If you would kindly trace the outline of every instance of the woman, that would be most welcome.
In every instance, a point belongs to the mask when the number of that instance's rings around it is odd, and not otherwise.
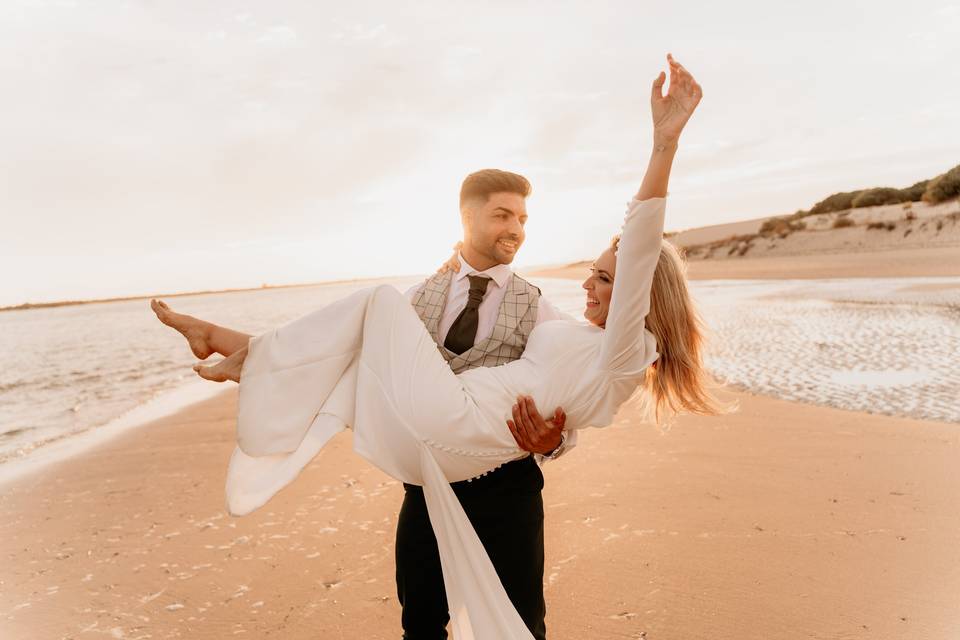
[[[531,396],[540,408],[565,407],[568,428],[609,425],[617,408],[645,384],[657,409],[712,412],[711,400],[703,389],[698,351],[699,337],[676,252],[661,239],[669,174],[681,131],[701,98],[700,88],[689,73],[668,55],[671,83],[666,97],[661,92],[667,76],[662,72],[653,83],[654,150],[638,193],[629,205],[621,237],[599,257],[587,282],[587,323],[559,320],[542,323],[531,332],[523,357],[506,365],[453,374],[417,315],[400,293],[388,285],[364,290],[251,340],[214,366],[194,367],[205,379],[240,382],[236,448],[228,468],[227,499],[229,512],[241,516],[261,506],[294,478],[334,434],[352,427],[354,449],[388,474],[407,483],[422,485],[439,548],[455,638],[532,638],[507,597],[488,558],[448,483],[476,477],[524,456],[505,421],[517,395]],[[164,304],[153,301],[158,315],[171,313]],[[204,346],[192,345],[200,358],[209,355]],[[660,358],[656,375],[647,371]]]

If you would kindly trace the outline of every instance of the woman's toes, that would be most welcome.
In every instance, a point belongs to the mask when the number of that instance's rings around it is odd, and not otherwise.
[[[209,380],[219,382],[225,381],[226,378],[219,374],[215,366],[207,366],[198,364],[193,367],[196,372],[203,378]]]
[[[174,326],[170,318],[171,313],[168,307],[158,300],[151,300],[151,308],[155,313],[160,321],[169,326]]]
[[[240,374],[240,368],[235,361],[231,361],[225,359],[213,365],[209,365],[197,364],[192,367],[200,376],[206,379],[217,382],[223,382],[230,381],[239,382]]]
[[[152,299],[151,306],[160,321],[181,333],[188,341],[191,350],[198,359],[203,360],[212,355],[213,350],[208,344],[206,334],[202,326],[195,318],[174,312],[163,301]]]

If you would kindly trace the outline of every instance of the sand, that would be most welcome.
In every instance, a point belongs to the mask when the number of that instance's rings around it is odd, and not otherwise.
[[[953,638],[960,629],[960,434],[955,425],[878,416],[736,394],[742,410],[721,418],[682,417],[667,432],[642,423],[626,408],[611,428],[584,432],[579,448],[545,468],[547,626],[553,639]],[[118,638],[399,638],[399,609],[394,588],[393,535],[403,488],[350,451],[349,433],[339,437],[293,484],[258,513],[235,519],[223,510],[223,478],[231,450],[236,389],[129,432],[104,445],[0,489],[0,639],[109,637]]]

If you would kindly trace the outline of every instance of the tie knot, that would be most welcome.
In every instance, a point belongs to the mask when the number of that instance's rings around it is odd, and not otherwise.
[[[470,286],[468,296],[468,301],[476,305],[479,305],[484,296],[491,278],[479,275],[468,275]]]
[[[485,294],[488,284],[491,279],[490,277],[481,275],[467,275],[470,282],[470,292],[479,291],[481,295]]]

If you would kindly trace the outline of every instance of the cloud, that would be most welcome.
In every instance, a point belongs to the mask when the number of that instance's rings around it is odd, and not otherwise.
[[[671,27],[683,5],[618,3],[601,12],[578,5],[523,3],[482,11],[443,2],[398,6],[356,1],[331,5],[302,0],[279,3],[128,3],[105,0],[75,11],[55,3],[0,3],[0,99],[5,107],[0,132],[0,208],[5,215],[0,254],[81,256],[95,246],[105,260],[162,245],[179,247],[190,257],[256,248],[260,238],[277,247],[317,237],[318,253],[368,245],[364,225],[383,231],[391,242],[437,243],[445,250],[457,230],[454,203],[462,175],[481,166],[500,166],[523,172],[535,182],[532,204],[555,225],[535,262],[573,253],[588,239],[605,243],[621,212],[620,204],[638,186],[650,147],[649,84],[670,48],[700,77],[707,97],[687,132],[674,176],[672,210],[684,227],[806,206],[824,193],[873,181],[906,184],[957,163],[945,140],[956,140],[960,89],[942,81],[942,62],[960,55],[953,28],[957,4],[917,2],[885,13],[834,3],[828,12],[804,5],[784,15],[758,12],[752,1],[701,7],[681,31]],[[905,78],[926,92],[890,91],[891,79]],[[586,223],[576,214],[610,209],[614,216]],[[929,23],[923,43],[910,38],[906,27]],[[398,252],[391,265],[420,258]]]

